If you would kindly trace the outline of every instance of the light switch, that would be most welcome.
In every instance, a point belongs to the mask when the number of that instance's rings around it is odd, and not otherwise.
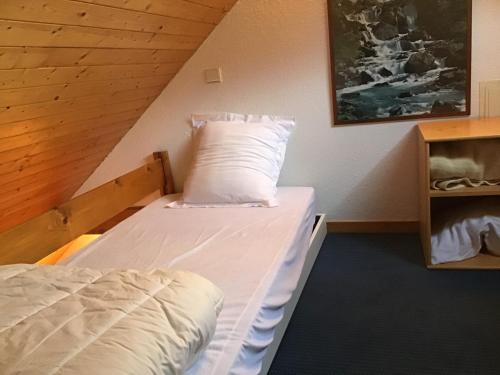
[[[222,78],[222,70],[219,66],[218,68],[207,69],[204,71],[205,75],[205,79],[206,83],[222,83],[223,79]]]

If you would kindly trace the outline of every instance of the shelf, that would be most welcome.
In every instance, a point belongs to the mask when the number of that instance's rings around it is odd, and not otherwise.
[[[469,188],[465,188],[447,191],[441,190],[430,190],[430,198],[449,197],[457,197],[480,196],[500,196],[500,186],[481,186],[479,187]]]
[[[470,269],[481,269],[485,270],[490,269],[500,269],[500,258],[489,254],[481,253],[477,256],[463,261],[446,263],[441,264],[437,265],[428,265],[427,268],[432,269],[463,269],[461,270]]]
[[[441,122],[432,122],[418,125],[422,137],[425,142],[441,142],[467,140],[477,139],[500,138],[500,118],[491,118],[487,119],[466,119]]]
[[[465,188],[448,191],[434,190],[430,188],[430,158],[436,150],[434,143],[443,143],[460,141],[483,140],[492,140],[497,139],[500,143],[500,117],[483,119],[465,119],[430,122],[418,125],[419,135],[418,139],[419,151],[419,202],[420,234],[425,259],[429,261],[432,257],[432,230],[435,213],[452,209],[466,201],[474,202],[483,200],[482,197],[491,197],[495,205],[500,196],[500,186],[483,186],[475,188]],[[475,258],[463,261],[436,265],[426,264],[429,269],[500,269],[500,258],[487,254],[481,254]]]

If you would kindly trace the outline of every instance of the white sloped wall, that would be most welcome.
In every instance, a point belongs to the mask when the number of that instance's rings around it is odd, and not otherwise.
[[[297,120],[297,127],[290,142],[280,185],[311,185],[317,189],[318,210],[327,213],[330,219],[349,220],[417,220],[417,159],[415,122],[397,123],[332,128],[328,34],[326,0],[240,0],[208,39],[122,141],[81,188],[80,193],[141,165],[153,151],[166,149],[170,152],[177,185],[181,188],[191,158],[189,114],[216,111],[294,115]],[[474,0],[473,65],[473,115],[478,113],[478,81],[500,78],[500,44],[496,39],[500,34],[500,0]],[[218,66],[223,68],[224,84],[205,84],[202,70]]]

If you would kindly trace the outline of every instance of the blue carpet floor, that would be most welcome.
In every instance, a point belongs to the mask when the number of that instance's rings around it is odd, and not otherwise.
[[[411,235],[328,235],[307,283],[270,371],[270,375],[287,374],[313,375],[388,374],[428,374],[479,375],[500,374],[500,271],[429,271],[424,268],[418,237]]]

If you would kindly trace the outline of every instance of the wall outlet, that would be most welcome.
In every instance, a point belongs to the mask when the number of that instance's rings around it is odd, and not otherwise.
[[[222,73],[222,69],[220,67],[216,68],[206,69],[204,72],[205,78],[205,82],[208,83],[222,83],[223,81]]]

